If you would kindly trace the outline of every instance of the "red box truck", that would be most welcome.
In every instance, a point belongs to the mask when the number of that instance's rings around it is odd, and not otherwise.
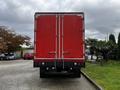
[[[35,45],[34,52],[34,67],[40,67],[40,77],[45,77],[47,73],[51,73],[49,72],[56,73],[63,72],[68,73],[75,76],[75,77],[79,77],[81,76],[80,69],[85,66],[85,48],[84,29],[84,13],[82,12],[36,12],[34,18],[34,39],[35,37],[34,44]]]

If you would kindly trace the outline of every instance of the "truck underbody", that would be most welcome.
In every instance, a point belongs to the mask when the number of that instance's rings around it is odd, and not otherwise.
[[[44,60],[36,60],[36,62],[34,62],[34,67],[40,67],[40,77],[43,78],[41,77],[46,77],[46,75],[52,74],[50,75],[55,74],[62,74],[71,75],[71,77],[80,77],[81,75],[81,67],[85,67],[85,62],[81,60],[81,62],[76,61],[78,60],[71,61],[63,62],[65,60],[58,60],[60,61],[54,60],[56,62],[47,61],[47,62]],[[39,62],[40,61],[42,62]]]

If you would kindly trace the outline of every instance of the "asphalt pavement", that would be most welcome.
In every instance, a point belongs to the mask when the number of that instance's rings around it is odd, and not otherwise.
[[[70,78],[65,76],[64,78],[64,76],[60,77],[44,78],[39,78],[39,68],[33,68],[33,61],[31,60],[12,60],[10,61],[0,61],[0,90],[96,90],[94,86],[89,82],[87,80],[85,77],[81,76],[81,78]]]

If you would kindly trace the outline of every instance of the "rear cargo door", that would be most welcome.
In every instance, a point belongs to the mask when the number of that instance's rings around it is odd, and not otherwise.
[[[45,60],[50,59],[52,59],[56,57],[57,56],[56,47],[57,41],[56,43],[57,38],[56,40],[57,36],[56,38],[57,28],[57,27],[56,23],[57,25],[56,15],[38,15],[37,17],[36,15],[36,20],[35,24],[36,22],[35,26],[36,24],[35,29],[36,27],[35,31],[36,35],[35,36],[36,40],[35,38],[36,45],[34,46],[36,46],[35,48],[36,52],[35,50],[36,53],[35,54],[36,58],[43,59],[47,59]]]
[[[62,23],[63,21],[63,27],[62,25],[63,29],[63,32],[62,30],[63,34],[63,38],[62,43],[63,41],[63,48],[62,46],[63,50],[62,49],[63,53],[63,56],[66,60],[67,58],[70,59],[79,59],[83,58],[84,54],[83,56],[84,51],[83,53],[84,45],[83,47],[84,43],[83,45],[84,40],[83,35],[84,35],[83,32],[84,34],[83,25],[84,25],[83,22],[83,17],[79,15],[64,15],[62,21],[63,19]]]

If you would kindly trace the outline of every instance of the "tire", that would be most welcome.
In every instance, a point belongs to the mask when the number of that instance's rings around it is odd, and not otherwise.
[[[75,68],[77,69],[74,69],[73,73],[74,75],[73,76],[77,78],[80,78],[81,76],[81,72],[79,68]]]
[[[45,69],[44,68],[40,68],[40,78],[45,78],[46,77],[45,73]]]

